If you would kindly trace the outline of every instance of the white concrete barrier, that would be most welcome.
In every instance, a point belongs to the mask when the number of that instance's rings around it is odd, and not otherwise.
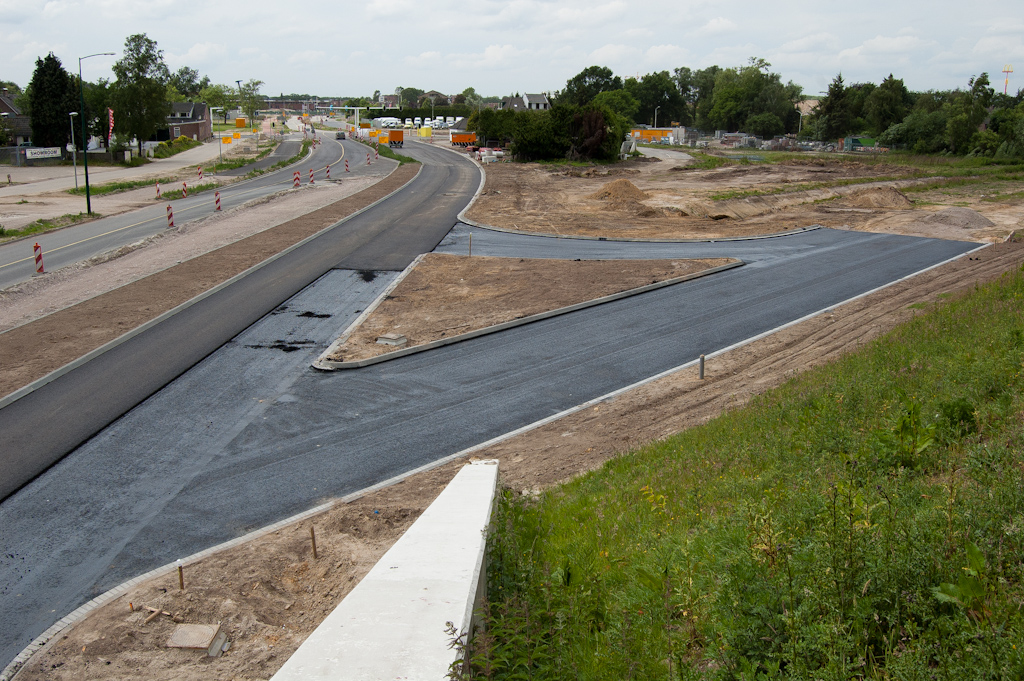
[[[445,490],[275,674],[271,681],[317,681],[321,680],[376,681],[395,679],[443,681],[458,653],[450,647],[451,637],[445,632],[446,622],[453,622],[459,632],[469,631],[478,596],[485,587],[486,530],[489,523],[498,473],[497,461],[477,461],[462,468]]]

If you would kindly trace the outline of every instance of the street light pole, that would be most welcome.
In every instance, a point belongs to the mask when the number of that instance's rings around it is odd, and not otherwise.
[[[84,151],[83,158],[85,185],[87,204],[87,214],[92,215],[88,171],[88,137],[86,134],[84,95],[84,86],[82,78],[82,60],[97,56],[115,56],[115,53],[97,53],[78,58],[79,64],[80,105],[82,114],[80,117]]]
[[[658,111],[660,108],[660,106],[656,106],[654,113],[654,128],[657,129],[657,117]]]
[[[78,112],[69,112],[70,126],[73,158],[73,162],[75,181],[75,190],[78,190],[77,167],[76,156],[77,158],[77,153],[75,141],[74,124],[74,117],[78,115]]]

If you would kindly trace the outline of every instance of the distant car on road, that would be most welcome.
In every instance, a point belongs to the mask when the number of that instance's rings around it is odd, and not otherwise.
[[[335,139],[339,139],[342,140],[346,139],[346,133],[343,131],[337,131],[335,135]]]

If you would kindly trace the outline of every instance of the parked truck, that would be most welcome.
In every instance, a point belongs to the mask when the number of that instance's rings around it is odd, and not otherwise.
[[[454,146],[466,147],[476,143],[476,133],[471,131],[470,132],[450,130],[450,141],[453,147]]]

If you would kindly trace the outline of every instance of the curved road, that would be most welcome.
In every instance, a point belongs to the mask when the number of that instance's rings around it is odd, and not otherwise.
[[[749,264],[730,271],[355,371],[319,373],[307,365],[396,275],[383,272],[371,281],[356,270],[397,270],[413,253],[431,249],[451,227],[452,216],[476,185],[476,171],[454,155],[416,143],[405,150],[429,162],[414,185],[385,204],[342,225],[300,257],[317,257],[330,271],[285,303],[286,286],[263,302],[273,310],[0,504],[0,622],[0,660],[8,660],[57,618],[125,579],[336,497],[419,467],[783,324],[975,248],[974,244],[830,230],[757,241],[686,244],[632,244],[529,237],[474,230],[474,253],[560,257],[689,257],[737,255]],[[181,318],[185,338],[287,274],[284,270],[265,279],[253,278],[197,319]],[[460,225],[437,249],[463,253],[468,230]],[[125,371],[146,372],[145,364]],[[139,351],[138,358],[160,356]]]
[[[0,290],[33,277],[35,267],[32,255],[33,243],[38,241],[43,249],[46,268],[51,271],[86,259],[157,234],[167,229],[166,207],[171,205],[176,225],[210,214],[214,209],[214,194],[212,190],[182,198],[180,185],[162,187],[165,200],[148,207],[37,235],[0,246]],[[325,138],[308,159],[284,169],[220,188],[222,210],[230,209],[246,202],[291,188],[293,170],[301,170],[301,181],[304,186],[309,180],[309,169],[314,168],[314,179],[323,181],[326,173],[325,168],[341,161],[346,151],[341,142]],[[354,158],[362,159],[365,146],[347,142]],[[355,175],[372,171],[364,164],[354,163],[352,169]],[[290,158],[284,155],[295,145],[288,139],[281,155],[270,163]],[[334,179],[341,177],[337,168],[331,168]]]

